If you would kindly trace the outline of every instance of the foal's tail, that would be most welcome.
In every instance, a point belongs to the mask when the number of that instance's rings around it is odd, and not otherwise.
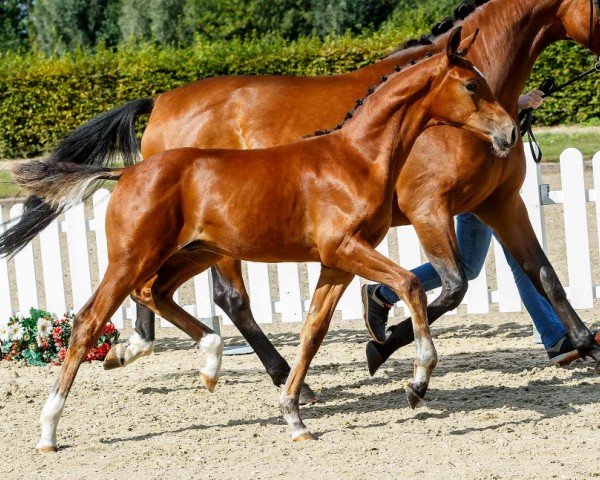
[[[23,213],[17,222],[0,235],[0,257],[11,255],[20,250],[67,208],[82,201],[91,195],[96,189],[89,186],[102,180],[118,180],[124,169],[112,169],[107,167],[91,165],[80,165],[69,162],[43,161],[34,161],[18,165],[13,170],[13,176],[18,185],[31,194],[25,202]]]
[[[18,183],[32,194],[25,200],[23,216],[0,236],[0,258],[16,253],[27,245],[32,239],[55,219],[73,201],[85,199],[90,193],[89,184],[95,180],[105,179],[118,174],[108,168],[116,159],[126,166],[132,165],[138,159],[139,151],[135,131],[135,120],[138,116],[151,113],[155,101],[151,98],[132,101],[116,109],[100,115],[75,130],[60,143],[47,161],[41,162],[33,162],[22,165],[15,170],[15,177]]]

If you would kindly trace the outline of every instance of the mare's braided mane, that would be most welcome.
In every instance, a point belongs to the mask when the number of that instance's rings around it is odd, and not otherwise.
[[[453,16],[445,18],[439,22],[432,28],[431,33],[422,36],[417,39],[411,39],[407,41],[400,47],[395,50],[385,58],[398,53],[401,51],[415,47],[431,45],[435,39],[451,30],[457,22],[462,21],[470,15],[480,6],[489,2],[491,0],[466,0],[461,3],[454,9]],[[326,135],[341,129],[354,115],[359,107],[363,104],[367,97],[373,94],[382,84],[386,82],[391,74],[399,72],[405,67],[414,65],[419,61],[431,57],[434,53],[428,50],[423,57],[417,60],[411,59],[407,65],[394,67],[394,71],[389,75],[382,76],[379,83],[369,88],[364,96],[356,100],[353,109],[346,114],[342,122],[330,129],[324,130],[317,130],[311,135],[305,137],[309,137]]]

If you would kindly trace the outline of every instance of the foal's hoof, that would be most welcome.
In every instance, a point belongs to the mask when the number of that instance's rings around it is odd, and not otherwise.
[[[303,384],[300,391],[299,400],[299,404],[301,405],[314,404],[318,402],[317,398],[315,394],[312,390],[307,384]]]
[[[424,402],[424,398],[423,398],[414,390],[410,384],[409,384],[405,386],[405,390],[407,397],[408,402],[410,406],[413,410],[417,408],[418,405],[422,402]]]
[[[55,446],[45,445],[47,446],[39,446],[35,449],[41,454],[45,454],[56,453],[57,451],[57,447]]]
[[[369,341],[366,346],[366,352],[367,364],[370,375],[372,376],[376,373],[379,368],[385,361],[377,349],[376,343],[372,341]]]
[[[313,440],[316,440],[316,438],[313,434],[309,432],[305,432],[293,438],[293,442],[301,442]]]
[[[600,375],[600,361],[598,361],[595,368],[595,372],[596,374]]]
[[[218,380],[207,376],[202,373],[200,375],[202,381],[204,385],[210,393],[213,393],[216,387]]]
[[[116,344],[110,349],[105,358],[103,364],[103,368],[106,370],[110,370],[123,367],[123,361],[124,355],[120,355],[124,352],[124,344]]]

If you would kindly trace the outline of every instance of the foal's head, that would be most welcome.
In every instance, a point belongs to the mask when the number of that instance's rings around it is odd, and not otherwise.
[[[430,115],[439,122],[469,130],[478,136],[491,142],[497,154],[503,156],[515,145],[518,139],[518,131],[514,120],[497,101],[480,71],[464,57],[477,38],[478,31],[461,42],[461,27],[452,32],[449,38],[445,55],[440,55],[440,71],[433,82],[426,104]]]

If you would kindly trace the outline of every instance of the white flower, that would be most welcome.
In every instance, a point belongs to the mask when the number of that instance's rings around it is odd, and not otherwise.
[[[22,326],[17,323],[14,323],[8,327],[9,334],[13,341],[18,341],[22,340],[24,334],[24,330]]]
[[[8,328],[9,327],[4,326],[2,327],[0,327],[0,342],[5,343],[11,342],[10,341],[10,334]]]
[[[38,330],[37,334],[38,338],[42,339],[46,339],[50,336],[53,324],[51,320],[44,318],[40,318],[37,322],[37,330]]]

